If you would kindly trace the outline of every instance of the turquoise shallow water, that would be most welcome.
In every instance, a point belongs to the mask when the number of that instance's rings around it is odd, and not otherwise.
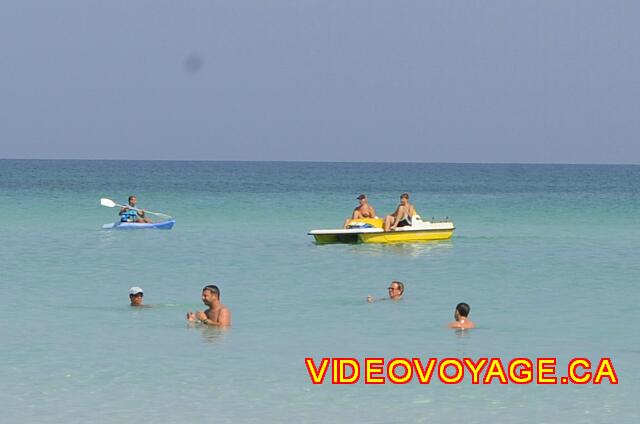
[[[158,423],[191,422],[440,422],[451,419],[474,423],[638,422],[637,394],[640,389],[640,333],[634,319],[640,297],[640,166],[613,166],[176,162],[50,161],[0,161],[0,409],[7,422],[47,422],[120,423],[143,419]],[[305,356],[468,357],[557,356],[561,362],[574,356],[611,357],[620,378],[620,385],[582,386],[421,385],[347,386],[311,386],[303,362]],[[391,211],[401,191],[409,191],[422,216],[454,217],[457,229],[451,241],[413,245],[344,245],[316,246],[306,234],[308,229],[337,227],[353,207],[357,193],[366,192],[381,215]],[[99,206],[100,196],[123,201],[130,192],[138,195],[141,207],[173,214],[179,222],[172,231],[101,231],[100,226],[115,219],[115,210]],[[184,312],[200,307],[200,288],[211,281],[220,284],[223,302],[232,309],[234,326],[228,332],[186,326]],[[464,335],[444,329],[457,301],[469,302],[478,328]],[[390,279],[403,280],[407,286],[405,301],[365,304],[366,295],[384,296]],[[128,305],[127,288],[140,284],[152,309],[132,310]]]

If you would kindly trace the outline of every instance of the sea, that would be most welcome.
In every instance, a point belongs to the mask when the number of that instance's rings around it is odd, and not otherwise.
[[[640,332],[636,318],[640,301],[640,166],[485,164],[0,160],[0,421],[4,423],[402,423],[638,423]],[[556,357],[560,376],[572,357],[611,358],[619,384],[604,379],[600,385],[472,384],[470,379],[449,386],[434,378],[430,384],[351,384],[312,384],[304,360],[324,358],[500,358],[505,363],[514,358]],[[382,245],[352,244],[316,245],[308,230],[340,227],[365,192],[380,216],[392,212],[405,191],[424,219],[450,217],[457,227],[451,240],[427,243]],[[136,194],[139,207],[172,215],[177,221],[173,230],[103,230],[101,225],[117,221],[117,210],[101,206],[100,197],[122,202]],[[218,284],[222,302],[232,311],[233,326],[226,330],[186,324],[185,313],[203,308],[200,291],[206,284]],[[476,329],[461,332],[445,328],[458,302],[468,302]],[[384,298],[391,280],[405,282],[404,300],[366,303],[367,295]],[[128,288],[142,286],[146,308],[129,307]]]

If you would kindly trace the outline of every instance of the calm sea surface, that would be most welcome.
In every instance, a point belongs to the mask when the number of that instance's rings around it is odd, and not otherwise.
[[[458,422],[473,423],[638,423],[640,332],[635,318],[640,300],[640,166],[604,166],[87,161],[0,161],[0,421],[8,423],[123,423],[143,420],[155,423],[199,422],[248,423]],[[305,356],[396,357],[558,357],[561,364],[573,356],[611,357],[621,384],[540,386],[444,384],[313,386],[304,367]],[[451,241],[412,245],[315,245],[307,230],[337,227],[351,211],[360,192],[366,192],[381,216],[392,211],[402,191],[408,191],[423,218],[452,216],[457,228]],[[141,208],[173,214],[178,222],[172,231],[103,231],[100,225],[117,220],[116,210],[99,206],[100,196],[124,202],[129,194],[137,194]],[[184,313],[201,307],[200,289],[212,281],[221,287],[223,302],[233,310],[233,327],[227,332],[185,325]],[[444,328],[459,301],[469,302],[478,328],[463,335]],[[392,278],[406,282],[405,301],[366,304],[366,295],[383,296]],[[132,310],[128,305],[128,287],[142,285],[149,308]]]

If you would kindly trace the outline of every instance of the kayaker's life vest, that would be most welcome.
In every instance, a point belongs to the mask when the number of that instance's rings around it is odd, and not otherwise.
[[[121,222],[132,222],[136,220],[137,218],[137,211],[129,209],[130,210],[125,211],[121,216]]]

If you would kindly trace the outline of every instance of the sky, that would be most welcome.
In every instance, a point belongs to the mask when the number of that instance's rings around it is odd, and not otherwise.
[[[142,0],[59,0],[55,1],[3,0],[0,4],[0,158],[240,160],[528,163],[603,163],[640,164],[640,1],[543,0],[420,1]]]

